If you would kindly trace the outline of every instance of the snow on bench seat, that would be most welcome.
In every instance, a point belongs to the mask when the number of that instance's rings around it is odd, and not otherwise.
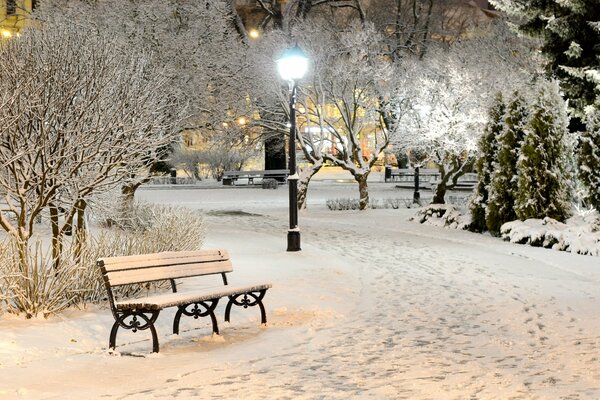
[[[115,303],[117,310],[161,310],[165,308],[181,305],[191,304],[220,298],[242,293],[254,292],[270,288],[272,284],[264,284],[245,286],[223,286],[208,288],[200,291],[186,292],[169,293],[154,295],[142,298],[118,301]]]

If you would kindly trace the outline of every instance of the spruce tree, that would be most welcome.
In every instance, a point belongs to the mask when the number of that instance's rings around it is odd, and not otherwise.
[[[580,136],[579,159],[579,176],[588,189],[588,195],[587,199],[596,210],[600,211],[600,109],[597,107],[589,107],[587,114],[587,130]]]
[[[480,156],[476,162],[478,181],[475,191],[470,203],[471,221],[470,230],[477,232],[482,232],[486,230],[486,211],[488,200],[488,189],[493,169],[493,164],[496,158],[498,143],[498,138],[503,130],[506,107],[501,92],[497,93],[488,113],[488,122],[478,144],[479,148]]]
[[[584,107],[594,104],[598,91],[594,83],[598,78],[600,67],[600,7],[598,0],[570,0],[566,1],[548,0],[491,0],[491,3],[510,14],[518,16],[522,22],[520,26],[521,31],[542,39],[542,52],[546,57],[547,61],[546,68],[549,75],[560,79],[561,87],[577,120],[584,117]]]
[[[528,115],[527,105],[523,97],[517,91],[513,94],[513,98],[508,106],[504,129],[498,139],[498,146],[497,159],[494,164],[493,172],[491,176],[489,191],[489,198],[486,219],[487,229],[494,235],[499,235],[502,224],[517,219],[514,207],[517,190],[517,164],[520,148],[524,139]]]
[[[552,84],[545,87],[540,90],[538,98],[532,108],[532,115],[528,125],[517,165],[518,173],[518,185],[515,206],[516,215],[522,220],[534,218],[550,217],[563,222],[570,214],[572,191],[571,181],[572,175],[572,146],[568,129],[568,120],[566,106],[560,95],[557,85]]]

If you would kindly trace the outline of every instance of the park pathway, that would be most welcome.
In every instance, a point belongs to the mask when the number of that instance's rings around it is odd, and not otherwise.
[[[358,269],[359,291],[348,294],[346,314],[341,318],[322,318],[312,321],[301,342],[294,340],[248,359],[230,360],[207,373],[201,369],[190,368],[187,372],[142,392],[132,391],[121,398],[165,397],[225,399],[238,398],[321,399],[600,399],[600,326],[596,312],[600,303],[599,274],[578,273],[570,263],[576,263],[580,256],[531,256],[519,247],[492,239],[449,230],[431,236],[421,226],[398,219],[373,218],[377,210],[369,213],[302,213],[301,224],[305,253],[317,248]],[[228,240],[232,245],[252,234],[280,236],[284,215],[210,216],[212,242]],[[336,281],[322,283],[335,288]]]

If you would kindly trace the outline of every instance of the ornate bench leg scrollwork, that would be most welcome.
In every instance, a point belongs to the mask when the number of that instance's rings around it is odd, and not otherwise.
[[[155,330],[154,323],[158,316],[160,311],[152,311],[140,312],[131,311],[127,312],[121,312],[117,313],[117,318],[112,327],[109,340],[109,348],[116,349],[116,338],[119,327],[126,329],[131,330],[135,333],[139,330],[143,330],[150,329],[152,335],[153,347],[153,352],[159,352],[159,346],[156,329]]]
[[[173,334],[179,334],[179,327],[180,319],[182,314],[188,316],[194,317],[194,319],[198,319],[200,317],[204,317],[209,316],[211,317],[213,333],[219,334],[219,331],[214,311],[218,303],[219,299],[214,299],[207,302],[201,302],[178,306],[178,310],[175,316],[173,324]]]
[[[266,288],[257,292],[251,292],[238,294],[229,296],[229,301],[226,307],[225,314],[225,321],[230,323],[230,313],[232,305],[241,306],[244,308],[252,307],[258,305],[260,309],[261,313],[261,323],[264,324],[267,322],[265,309],[262,303],[262,299],[264,298],[266,292]]]

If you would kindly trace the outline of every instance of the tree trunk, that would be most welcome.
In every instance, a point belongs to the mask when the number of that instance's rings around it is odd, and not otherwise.
[[[368,173],[363,175],[355,175],[354,178],[358,182],[359,186],[359,196],[360,194],[359,203],[359,210],[366,210],[369,205],[369,199],[368,186],[367,181]]]
[[[62,236],[60,232],[59,219],[59,212],[58,208],[55,204],[51,203],[49,206],[50,217],[52,236],[52,246],[53,266],[56,272],[58,270],[61,262],[62,244]]]
[[[19,266],[20,271],[24,277],[28,277],[29,273],[28,268],[28,260],[29,256],[28,249],[28,240],[21,237],[15,235],[14,238],[17,249]]]
[[[445,194],[447,190],[447,176],[446,178],[442,179],[435,189],[435,193],[433,198],[432,200],[432,204],[445,204]]]
[[[135,197],[135,193],[138,187],[141,186],[141,182],[135,183],[125,185],[121,187],[121,194],[122,194],[119,212],[119,218],[124,219],[128,218],[133,208]]]
[[[309,183],[311,179],[321,168],[323,164],[321,159],[319,163],[311,164],[310,168],[301,172],[301,176],[298,182],[298,209],[306,209],[306,200]]]
[[[76,204],[77,212],[76,228],[75,237],[75,249],[74,254],[76,263],[79,263],[82,251],[87,238],[87,231],[85,221],[85,210],[87,206],[87,202],[83,199],[79,199]]]

